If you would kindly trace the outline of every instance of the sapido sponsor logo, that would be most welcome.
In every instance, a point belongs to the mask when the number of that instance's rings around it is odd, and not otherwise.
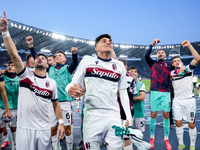
[[[97,68],[94,68],[92,73],[91,71],[91,75],[92,74],[96,75],[95,74],[100,76],[101,77],[108,77],[116,79],[120,78],[119,77],[119,75],[114,72],[108,72],[110,71],[106,72],[106,70],[102,70]]]
[[[37,89],[39,88],[31,85],[30,84],[30,88],[32,88],[34,92],[40,95],[47,96],[51,95],[50,94],[48,91],[44,90]]]

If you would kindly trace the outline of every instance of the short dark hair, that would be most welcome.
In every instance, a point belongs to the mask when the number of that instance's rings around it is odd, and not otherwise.
[[[46,55],[42,53],[39,53],[35,56],[35,60],[38,56],[44,56],[47,60],[48,62],[48,60]]]
[[[136,70],[138,69],[134,66],[130,66],[128,69],[128,71],[133,69],[134,70],[138,71]]]
[[[9,60],[7,64],[13,64],[11,59],[10,62]]]
[[[162,49],[158,49],[160,50],[157,50],[157,53],[162,50],[162,51],[166,52]]]
[[[127,64],[127,61],[124,59],[119,59],[117,60],[123,62],[124,66],[128,65]]]
[[[26,56],[26,60],[28,64],[29,59],[34,56],[31,55],[33,54],[29,54]]]
[[[58,53],[62,53],[65,57],[67,60],[66,54],[62,51],[57,51],[56,54]]]
[[[180,60],[180,57],[178,56],[174,56],[172,59],[172,63],[175,58],[179,58]]]
[[[51,54],[51,55],[46,56],[48,57],[53,57],[55,60],[55,55]]]
[[[107,38],[111,40],[112,42],[111,36],[108,34],[103,34],[99,36],[95,39],[95,48],[97,44],[102,38]]]

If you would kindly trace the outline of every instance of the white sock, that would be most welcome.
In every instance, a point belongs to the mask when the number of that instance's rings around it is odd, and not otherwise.
[[[168,140],[168,136],[164,136],[164,140]]]
[[[16,137],[16,132],[11,132],[11,136],[12,144],[12,150],[15,150],[16,146],[16,139],[15,141]]]
[[[76,101],[76,104],[78,110],[79,108],[79,101]]]
[[[129,145],[125,147],[122,148],[125,150],[133,150],[132,144]]]
[[[189,128],[190,142],[190,146],[194,148],[195,148],[195,145],[197,136],[197,132],[196,127],[193,129],[191,129]]]
[[[67,148],[67,150],[72,150],[73,148],[73,135],[72,134],[68,136],[65,136]]]
[[[155,136],[154,135],[150,135],[150,138],[154,138],[155,140]]]
[[[4,142],[8,141],[8,135],[4,135],[6,136],[3,136]]]
[[[176,133],[179,144],[179,145],[183,145],[183,136],[184,132],[183,131],[183,127],[176,127]]]
[[[51,137],[52,139],[52,143],[53,149],[58,150],[60,150],[60,141],[58,139],[58,135],[57,134]]]

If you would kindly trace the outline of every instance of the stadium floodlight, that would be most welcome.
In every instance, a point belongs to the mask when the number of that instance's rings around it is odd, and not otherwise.
[[[45,49],[41,49],[41,52],[47,52],[48,53],[52,51]]]
[[[15,26],[14,25],[11,21],[11,27]]]
[[[30,31],[34,30],[32,29],[34,28],[30,28]]]
[[[19,25],[18,28],[21,29],[21,25]]]
[[[26,28],[26,26],[23,26],[23,30],[27,29]]]
[[[18,24],[13,25],[15,26],[15,28],[19,27],[16,25]]]
[[[95,45],[95,42],[93,41],[88,41],[88,44],[93,45]]]
[[[6,44],[2,43],[1,46],[4,47],[5,45]]]
[[[59,37],[59,35],[55,33],[52,33],[52,37],[56,39],[60,38]]]
[[[38,29],[36,33],[39,33],[39,31]]]
[[[63,35],[59,35],[59,38],[62,40],[66,40],[67,38]]]
[[[29,28],[29,27],[27,27],[26,29],[28,32]]]

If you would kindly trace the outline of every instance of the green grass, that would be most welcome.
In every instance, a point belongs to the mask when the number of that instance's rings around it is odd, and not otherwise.
[[[142,81],[145,85],[146,92],[149,92],[150,90],[150,80],[142,80]],[[196,88],[194,88],[194,94],[197,95],[198,95],[198,92]],[[200,82],[200,79],[198,79],[198,82]]]

